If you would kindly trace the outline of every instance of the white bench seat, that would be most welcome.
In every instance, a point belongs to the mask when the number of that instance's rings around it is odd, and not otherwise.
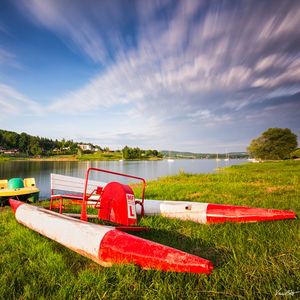
[[[75,177],[51,173],[50,177],[51,185],[51,194],[50,211],[53,207],[53,200],[60,200],[60,213],[62,212],[63,204],[64,199],[68,200],[67,206],[72,205],[82,205],[83,195],[85,188],[86,180],[82,178]],[[100,195],[95,195],[95,191],[97,190],[99,191],[105,187],[107,183],[93,180],[88,180],[88,183],[86,193],[88,197],[87,205],[95,205],[100,197]],[[60,191],[68,192],[68,194],[54,194],[54,191]],[[91,197],[91,195],[94,191],[94,193]]]

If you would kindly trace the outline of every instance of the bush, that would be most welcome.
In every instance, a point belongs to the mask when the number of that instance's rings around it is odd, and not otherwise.
[[[290,154],[291,158],[299,158],[300,156],[300,149],[298,149],[294,151]]]

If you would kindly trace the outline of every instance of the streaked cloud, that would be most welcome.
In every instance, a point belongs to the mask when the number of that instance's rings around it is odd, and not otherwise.
[[[86,1],[72,0],[54,1],[23,0],[14,2],[20,10],[31,22],[48,30],[61,39],[74,54],[99,69],[94,76],[88,77],[82,85],[63,94],[59,94],[41,108],[43,113],[70,115],[93,114],[105,119],[109,116],[113,118],[114,110],[123,107],[119,119],[120,129],[114,128],[112,134],[117,141],[122,135],[129,132],[139,141],[142,132],[151,139],[151,132],[156,131],[161,138],[160,145],[167,145],[165,136],[172,137],[174,129],[182,144],[188,145],[190,140],[210,135],[220,136],[215,130],[226,130],[221,138],[235,130],[235,136],[242,135],[242,130],[255,120],[255,133],[266,129],[280,120],[283,127],[288,127],[291,121],[287,114],[297,117],[300,100],[288,105],[284,102],[300,91],[300,2],[296,1],[193,1]],[[136,132],[133,128],[138,121],[143,127]],[[9,57],[9,53],[1,55],[0,47],[0,57]],[[300,134],[300,129],[297,125],[294,129]],[[129,127],[123,130],[124,123]],[[38,106],[32,102],[36,110]],[[6,104],[8,110],[11,105]],[[273,118],[272,122],[266,118]]]
[[[8,119],[10,115],[28,114],[31,110],[32,112],[33,113],[37,113],[41,110],[40,109],[38,104],[28,99],[23,95],[14,89],[8,86],[1,84],[0,85],[0,104],[1,108],[0,113],[0,117],[3,119]]]

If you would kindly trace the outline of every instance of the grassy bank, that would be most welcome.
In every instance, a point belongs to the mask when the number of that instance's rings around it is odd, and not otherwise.
[[[214,268],[213,273],[209,275],[142,270],[134,265],[124,265],[107,268],[102,267],[47,238],[17,223],[11,210],[6,208],[0,215],[0,299],[274,299],[299,299],[300,283],[300,223],[299,219],[256,223],[229,223],[214,225],[201,225],[193,222],[175,220],[159,217],[148,217],[140,221],[140,225],[151,227],[151,231],[133,233],[138,236],[176,248],[212,261]],[[146,199],[184,200],[259,207],[288,210],[292,210],[299,214],[300,208],[300,161],[285,161],[229,167],[224,173],[199,175],[185,174],[182,169],[178,175],[165,177],[158,180],[147,182]],[[141,186],[133,185],[137,199],[141,197]]]

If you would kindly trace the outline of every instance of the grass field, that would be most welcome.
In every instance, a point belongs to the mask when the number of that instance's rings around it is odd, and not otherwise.
[[[212,274],[199,274],[168,272],[153,270],[144,270],[134,265],[115,265],[110,268],[105,268],[45,237],[19,224],[10,208],[4,207],[0,215],[0,299],[275,299],[298,299],[300,295],[300,219],[253,223],[230,223],[210,225],[203,225],[188,221],[173,220],[161,217],[149,217],[139,220],[140,226],[152,227],[151,231],[133,233],[138,236],[193,254],[212,261],[214,268]],[[252,163],[231,167],[217,174],[186,174],[181,169],[178,175],[164,177],[158,180],[146,182],[146,199],[183,200],[289,210],[299,214],[300,208],[300,161],[284,161],[256,164]],[[132,185],[137,199],[141,197],[141,186]]]

